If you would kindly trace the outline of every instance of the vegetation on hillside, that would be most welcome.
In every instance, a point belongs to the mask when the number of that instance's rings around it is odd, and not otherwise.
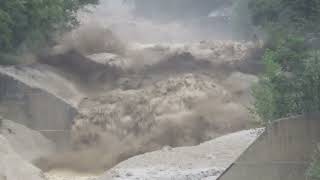
[[[272,30],[276,30],[281,32],[299,34],[304,34],[310,32],[317,32],[320,27],[319,21],[320,11],[320,1],[316,0],[250,0],[249,7],[252,12],[252,20],[255,25],[261,26],[266,29]]]
[[[316,146],[318,146],[316,150],[316,152],[313,158],[313,161],[309,167],[306,174],[307,174],[308,180],[319,180],[320,178],[320,149],[319,145]]]
[[[253,96],[255,97],[254,112],[266,123],[270,122],[276,119],[296,115],[320,111],[320,52],[319,48],[320,12],[320,0],[250,0],[248,6],[251,12],[252,23],[266,33],[268,37],[266,43],[266,51],[262,58],[265,65],[265,72],[261,75],[259,83],[253,89]],[[320,180],[320,163],[319,158],[316,158],[307,172],[308,179],[316,180]]]
[[[5,0],[0,2],[0,63],[13,63],[15,62],[14,58],[11,58],[12,54],[18,53],[27,49],[30,50],[37,50],[42,47],[51,43],[54,36],[60,33],[71,29],[78,24],[76,17],[79,9],[88,4],[94,4],[98,3],[98,0]]]
[[[316,23],[320,21],[320,1],[316,0],[251,0],[248,7],[251,11],[253,24],[261,28],[268,36],[266,44],[266,51],[262,59],[267,67],[265,73],[261,76],[260,81],[253,89],[253,94],[256,100],[254,106],[255,112],[266,122],[281,118],[320,110],[320,51],[310,44],[311,40],[318,38],[316,35],[320,28],[320,23]]]
[[[310,167],[307,174],[309,178],[309,180],[319,180],[320,178],[320,161],[318,160],[316,161],[314,161]]]

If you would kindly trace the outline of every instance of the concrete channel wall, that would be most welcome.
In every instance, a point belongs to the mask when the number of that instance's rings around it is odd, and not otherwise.
[[[258,138],[256,142],[251,145],[227,171],[218,178],[218,180],[305,180],[305,173],[315,151],[317,142],[320,142],[320,114],[314,114],[312,115],[302,116],[280,120],[267,127],[266,131]]]
[[[4,118],[12,120],[27,126],[32,129],[41,131],[44,135],[58,143],[66,143],[67,136],[69,136],[69,132],[73,119],[76,114],[76,109],[64,101],[53,95],[41,89],[37,88],[31,87],[9,76],[4,74],[0,74],[0,113]]]

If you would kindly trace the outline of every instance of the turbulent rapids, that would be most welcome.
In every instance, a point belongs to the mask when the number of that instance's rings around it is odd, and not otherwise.
[[[13,157],[22,166],[28,167],[24,175],[32,179],[67,180],[98,179],[122,179],[147,178],[146,174],[156,171],[162,172],[155,178],[162,179],[176,176],[184,180],[190,173],[195,178],[215,177],[245,149],[259,134],[259,130],[251,130],[223,136],[227,134],[254,127],[248,109],[251,102],[250,89],[253,83],[257,82],[256,71],[259,66],[255,61],[255,56],[260,50],[257,43],[216,39],[202,40],[201,36],[186,38],[199,30],[192,29],[177,33],[184,28],[176,24],[157,24],[145,19],[134,18],[128,9],[121,11],[108,11],[113,18],[102,18],[102,9],[108,7],[101,5],[95,14],[91,15],[84,13],[79,15],[83,23],[79,28],[61,38],[58,45],[41,55],[35,63],[11,67],[0,67],[0,76],[6,88],[1,91],[2,96],[13,98],[1,98],[0,111],[6,118],[22,123],[25,127],[3,119],[5,125],[1,127],[0,142],[0,153],[4,154],[5,159],[0,159],[0,176],[2,171],[1,163]],[[179,153],[180,159],[172,159],[172,161],[181,161],[181,168],[176,164],[159,163],[161,157],[168,161],[171,157],[170,151]],[[23,144],[19,145],[22,130],[31,136],[24,136]],[[32,150],[44,144],[48,149],[39,149],[37,153],[32,154]],[[127,162],[128,158],[153,151],[157,152],[131,159]],[[215,164],[211,164],[206,161],[223,157]],[[21,159],[18,155],[25,148],[31,148],[23,153]],[[8,172],[4,177],[14,177],[13,172]],[[209,151],[216,151],[221,153],[209,155]],[[145,161],[146,164],[139,166],[135,163]],[[148,32],[143,36],[141,29]],[[41,134],[28,128],[43,132]],[[180,150],[180,146],[189,146]],[[187,154],[193,154],[189,160]],[[178,167],[177,174],[173,174]],[[98,177],[106,171],[104,176]]]

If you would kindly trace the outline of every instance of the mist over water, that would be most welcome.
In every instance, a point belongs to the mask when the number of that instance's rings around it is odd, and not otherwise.
[[[207,6],[207,10],[193,8],[185,9],[185,4],[178,0],[174,0],[173,7],[169,10],[170,5],[164,5],[167,3],[148,3],[144,4],[140,3],[136,3],[132,0],[125,1],[113,0],[103,0],[99,6],[89,8],[92,14],[84,12],[79,14],[82,24],[93,23],[101,25],[111,30],[123,40],[125,41],[141,43],[155,43],[164,42],[168,43],[189,42],[198,42],[204,40],[227,40],[231,37],[230,33],[232,32],[228,18],[228,13],[224,13],[226,8],[224,7],[217,9],[220,6],[209,8]],[[190,3],[190,5],[202,4],[197,1]],[[216,14],[216,16],[212,16],[212,14]],[[227,4],[227,7],[232,6]]]

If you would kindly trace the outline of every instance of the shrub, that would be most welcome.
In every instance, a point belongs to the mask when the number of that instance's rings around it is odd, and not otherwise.
[[[51,43],[54,36],[59,33],[70,29],[77,25],[76,12],[85,5],[91,3],[97,3],[99,0],[5,0],[0,2],[0,52],[5,54],[10,53],[17,52],[17,48],[19,50],[28,49],[37,50],[47,43]],[[2,59],[1,61],[6,61]]]
[[[258,84],[253,87],[253,96],[255,97],[254,110],[262,119],[268,122],[275,119],[316,111],[320,111],[320,51],[305,51],[299,52],[299,50],[294,50],[294,47],[298,47],[302,45],[299,43],[292,46],[279,47],[275,50],[267,50],[267,51],[263,59],[265,63],[266,67],[265,73],[261,76]]]
[[[313,160],[307,170],[306,175],[308,180],[320,180],[320,153],[318,148],[317,151],[314,156],[313,159]]]

